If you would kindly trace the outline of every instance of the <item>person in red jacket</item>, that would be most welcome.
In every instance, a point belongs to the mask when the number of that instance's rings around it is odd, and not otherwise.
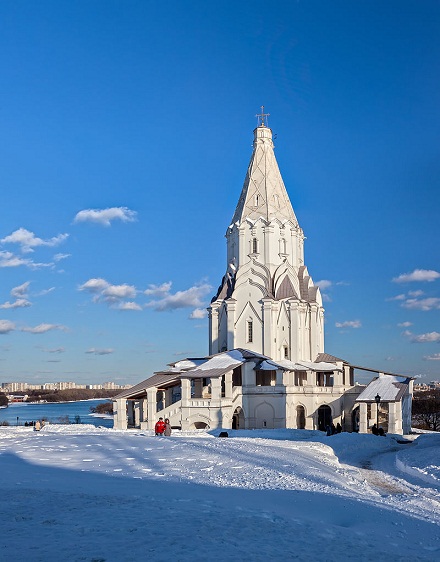
[[[162,436],[164,433],[166,426],[164,422],[162,417],[160,417],[158,422],[155,425],[155,435],[158,436]]]

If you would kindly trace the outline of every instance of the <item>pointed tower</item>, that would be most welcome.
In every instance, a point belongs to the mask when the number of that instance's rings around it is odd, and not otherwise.
[[[288,359],[294,362],[301,360],[314,361],[319,353],[324,352],[324,312],[319,288],[315,286],[304,264],[304,234],[298,223],[276,161],[271,129],[267,125],[263,111],[259,118],[259,124],[254,131],[253,151],[241,194],[231,223],[227,230],[227,268],[226,273],[209,309],[210,329],[210,354],[241,347],[261,353],[275,360]]]

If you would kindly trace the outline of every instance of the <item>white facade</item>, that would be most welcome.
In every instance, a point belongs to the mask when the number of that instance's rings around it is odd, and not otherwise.
[[[261,353],[275,359],[304,360],[313,361],[324,349],[324,312],[319,288],[315,286],[304,264],[304,234],[298,223],[281,176],[275,157],[271,130],[262,123],[254,131],[254,148],[239,201],[230,226],[227,230],[227,270],[218,291],[209,308],[210,330],[210,354],[241,347]]]
[[[319,288],[315,286],[304,263],[304,235],[295,216],[274,155],[271,131],[263,121],[254,131],[254,149],[239,201],[227,233],[227,264],[226,273],[209,309],[209,357],[190,358],[171,364],[168,370],[156,374],[114,398],[115,428],[122,429],[129,427],[153,429],[158,417],[169,418],[171,425],[182,429],[221,428],[227,429],[288,428],[327,430],[329,426],[339,424],[344,431],[365,430],[364,405],[356,400],[364,387],[354,385],[354,368],[345,361],[324,353],[324,312]],[[402,410],[392,405],[393,429],[402,432]]]

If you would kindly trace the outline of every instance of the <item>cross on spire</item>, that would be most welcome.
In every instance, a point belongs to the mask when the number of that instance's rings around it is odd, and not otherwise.
[[[258,126],[261,126],[268,127],[268,122],[267,118],[271,115],[268,113],[264,113],[264,106],[261,106],[261,113],[256,115],[258,122]]]

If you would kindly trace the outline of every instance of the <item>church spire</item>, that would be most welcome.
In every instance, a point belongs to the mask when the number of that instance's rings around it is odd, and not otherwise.
[[[274,153],[274,147],[272,137],[272,131],[267,125],[267,118],[269,114],[264,112],[264,106],[261,106],[261,114],[257,114],[258,125],[254,132],[253,152],[237,207],[232,220],[232,224],[241,222],[247,218],[255,221],[261,217],[269,222],[276,217],[282,221],[289,220],[293,225],[297,225],[297,220],[287,193]]]

